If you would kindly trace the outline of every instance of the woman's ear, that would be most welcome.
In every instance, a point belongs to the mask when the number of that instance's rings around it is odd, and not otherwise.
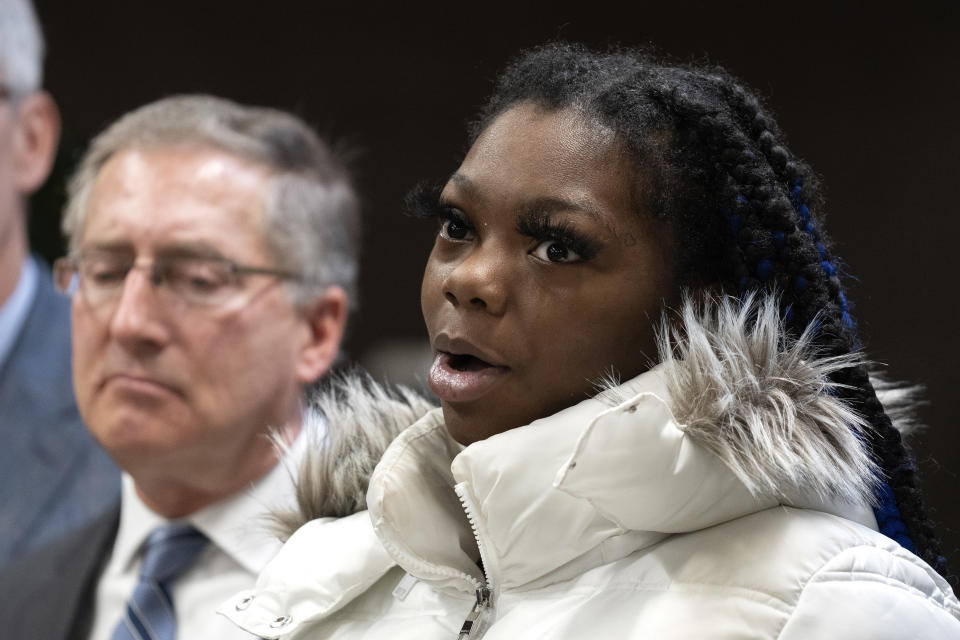
[[[301,384],[311,384],[327,372],[333,364],[339,351],[345,328],[348,308],[346,292],[340,286],[330,286],[310,306],[303,310],[308,329],[307,338],[301,348],[296,369],[296,377]]]
[[[60,134],[60,116],[55,103],[49,94],[39,90],[20,100],[16,109],[16,129],[14,134],[13,151],[14,180],[19,192],[26,195],[34,192],[42,185],[51,170]]]

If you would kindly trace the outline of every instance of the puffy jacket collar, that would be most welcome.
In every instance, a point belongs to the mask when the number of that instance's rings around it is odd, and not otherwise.
[[[662,341],[661,365],[623,384],[611,385],[602,393],[552,416],[462,448],[448,437],[438,410],[429,414],[399,436],[388,449],[372,476],[367,501],[377,534],[402,568],[440,588],[471,591],[486,578],[476,563],[481,560],[493,590],[529,588],[569,577],[657,542],[669,534],[698,530],[781,503],[819,508],[870,524],[869,496],[874,469],[857,436],[861,420],[831,394],[830,371],[856,363],[856,358],[817,359],[808,335],[789,343],[784,340],[775,301],[739,306],[725,300],[700,309],[688,302],[681,331]]]
[[[402,387],[393,389],[379,385],[362,370],[354,369],[326,377],[321,388],[314,390],[304,415],[304,433],[307,445],[295,472],[296,509],[274,513],[277,533],[285,540],[302,526],[318,518],[343,517],[365,510],[367,486],[373,469],[394,437],[436,406],[412,391]],[[283,441],[275,439],[277,446],[286,451]]]
[[[240,627],[261,638],[275,638],[295,632],[300,627],[320,620],[341,609],[367,590],[394,566],[394,562],[377,542],[365,511],[344,518],[320,518],[307,523],[288,539],[278,554],[260,575],[254,588],[237,593],[217,610]]]
[[[261,573],[254,588],[235,595],[217,611],[251,634],[264,638],[285,637],[328,618],[362,596],[396,565],[375,536],[365,506],[368,479],[375,465],[394,436],[433,408],[432,404],[406,388],[389,389],[376,384],[367,374],[357,370],[329,377],[321,388],[313,393],[303,421],[308,449],[299,459],[296,481],[296,510],[274,513],[276,530],[287,542]],[[363,615],[376,616],[377,599],[365,604],[373,608]],[[277,438],[276,445],[285,450],[283,442]]]
[[[471,592],[487,578],[495,589],[513,589],[556,581],[619,558],[660,540],[669,533],[699,529],[776,504],[774,500],[755,498],[721,460],[685,437],[665,402],[662,372],[655,369],[625,384],[621,393],[632,392],[626,401],[610,408],[600,399],[590,399],[550,417],[476,443],[463,449],[449,437],[437,410],[401,434],[387,452],[371,479],[368,504],[376,531],[401,566],[414,575],[439,587]],[[477,567],[481,552],[486,575]]]

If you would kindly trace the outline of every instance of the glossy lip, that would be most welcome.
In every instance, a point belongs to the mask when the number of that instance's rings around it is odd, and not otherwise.
[[[451,338],[445,334],[439,334],[434,341],[436,354],[428,376],[428,385],[441,401],[453,403],[471,402],[480,399],[502,380],[510,371],[510,367],[500,364],[501,359],[461,338]],[[457,355],[470,355],[490,365],[477,370],[459,371],[451,367],[451,359]]]

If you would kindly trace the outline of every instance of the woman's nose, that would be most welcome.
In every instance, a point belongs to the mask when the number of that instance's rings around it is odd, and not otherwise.
[[[501,315],[504,311],[507,299],[507,286],[508,288],[506,261],[503,253],[494,246],[479,245],[472,251],[450,271],[444,283],[444,296],[453,305],[483,311],[495,315]]]

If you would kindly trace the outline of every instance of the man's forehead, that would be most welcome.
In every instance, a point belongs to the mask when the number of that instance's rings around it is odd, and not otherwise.
[[[116,151],[100,169],[97,180],[101,181],[105,174],[122,171],[127,177],[160,182],[169,182],[181,186],[190,185],[213,191],[234,190],[240,186],[259,191],[264,190],[271,173],[269,168],[260,163],[223,150],[207,146],[188,144],[169,146],[129,147]]]
[[[132,148],[118,152],[100,169],[88,202],[82,244],[148,244],[155,248],[207,244],[225,253],[223,246],[246,245],[256,250],[262,245],[263,211],[269,186],[269,170],[254,163],[222,151],[198,148],[170,148],[146,149]]]
[[[100,201],[121,199],[154,201],[159,205],[181,205],[186,201],[197,203],[205,202],[216,208],[260,209],[265,202],[270,185],[270,172],[266,167],[224,151],[205,148],[163,147],[159,148],[129,148],[118,151],[100,169],[94,182],[89,208],[95,210]]]

